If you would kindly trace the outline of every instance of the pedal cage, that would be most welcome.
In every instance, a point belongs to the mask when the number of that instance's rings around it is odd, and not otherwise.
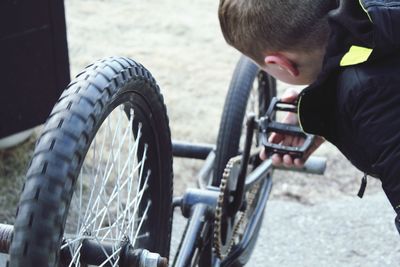
[[[264,116],[259,119],[259,127],[261,135],[261,142],[265,149],[268,156],[276,153],[282,155],[288,154],[295,158],[302,158],[304,154],[308,151],[314,140],[315,136],[313,135],[304,133],[302,129],[297,125],[281,123],[274,120],[276,115],[276,111],[284,111],[288,112],[297,113],[297,103],[290,103],[284,102],[275,97],[271,101],[268,109]],[[269,135],[274,132],[275,133],[300,137],[305,139],[305,140],[302,146],[290,146],[279,144],[269,142]]]

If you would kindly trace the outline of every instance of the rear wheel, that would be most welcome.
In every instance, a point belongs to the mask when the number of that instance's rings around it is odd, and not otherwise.
[[[252,219],[260,200],[260,191],[268,181],[263,180],[255,184],[245,192],[244,196],[246,204],[240,211],[232,215],[228,213],[231,197],[237,188],[237,180],[240,168],[240,160],[230,159],[235,156],[240,154],[244,148],[246,125],[246,115],[254,114],[256,119],[261,116],[264,115],[271,99],[276,95],[276,81],[266,73],[262,71],[249,59],[242,56],[236,66],[225,103],[218,136],[216,154],[212,184],[215,186],[220,186],[221,191],[220,200],[217,211],[214,232],[214,247],[218,257],[222,259],[228,256],[232,248],[239,244],[244,231]],[[233,263],[233,266],[242,266],[247,263],[251,252],[255,244],[261,221],[252,234],[253,237],[243,254]],[[251,161],[252,166],[247,169],[250,171],[260,163],[257,156]],[[258,147],[258,132],[253,137],[253,147]]]
[[[54,108],[37,143],[19,204],[15,226],[15,231],[10,253],[10,266],[85,266],[90,265],[113,266],[128,266],[128,254],[138,254],[143,248],[168,258],[169,253],[172,216],[172,158],[170,134],[165,106],[157,84],[149,72],[142,66],[127,58],[110,58],[98,62],[86,68],[67,88]]]
[[[244,139],[246,118],[246,114],[252,113],[257,117],[263,115],[268,107],[270,101],[276,94],[276,83],[275,79],[259,69],[249,58],[242,56],[238,62],[234,71],[225,102],[220,124],[217,142],[215,162],[212,183],[215,187],[219,185],[226,165],[231,158],[239,154],[244,149]],[[254,144],[258,145],[258,140],[254,140]]]

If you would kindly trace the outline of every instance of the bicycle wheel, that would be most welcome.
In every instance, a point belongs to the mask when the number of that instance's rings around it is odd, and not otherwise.
[[[251,221],[256,208],[260,203],[260,191],[264,186],[267,181],[263,180],[255,185],[246,192],[244,196],[246,204],[246,208],[232,215],[229,214],[230,197],[236,190],[237,186],[237,181],[240,165],[240,161],[234,160],[227,165],[228,161],[233,157],[241,153],[244,147],[246,114],[253,113],[257,118],[265,113],[270,101],[276,94],[276,83],[274,79],[264,72],[259,69],[253,62],[246,57],[242,56],[236,66],[225,103],[217,141],[216,159],[214,167],[214,173],[212,182],[214,186],[220,186],[221,192],[220,201],[218,205],[214,230],[214,246],[217,256],[222,259],[228,256],[232,248],[240,242],[241,237],[247,226]],[[261,222],[255,228],[249,245],[242,255],[231,266],[242,266],[247,263],[251,252],[255,244]],[[258,146],[258,133],[254,134],[253,146]],[[260,161],[255,159],[252,163],[252,168],[256,167]]]
[[[230,158],[239,154],[244,145],[244,129],[246,113],[252,112],[257,116],[263,115],[268,107],[270,101],[276,94],[276,81],[270,76],[259,69],[257,65],[252,62],[248,57],[241,56],[234,71],[225,102],[221,119],[217,141],[215,161],[213,174],[212,185],[219,186],[225,167]],[[255,139],[255,144],[259,141]]]
[[[37,143],[20,200],[16,218],[14,236],[10,251],[10,266],[85,266],[90,265],[113,266],[130,266],[130,260],[144,248],[168,258],[172,218],[172,148],[166,110],[159,88],[150,73],[142,66],[129,59],[115,57],[99,61],[87,67],[67,88],[54,108]]]

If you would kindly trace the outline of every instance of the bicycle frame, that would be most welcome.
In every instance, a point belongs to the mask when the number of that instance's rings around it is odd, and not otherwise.
[[[261,183],[260,196],[254,212],[244,230],[240,243],[234,246],[228,256],[221,261],[213,252],[211,243],[214,214],[218,198],[219,188],[210,186],[203,189],[190,189],[181,197],[174,199],[174,208],[180,207],[183,215],[188,221],[172,266],[176,267],[197,266],[229,266],[242,256],[250,257],[253,247],[249,245],[258,237],[252,234],[261,225],[267,201],[271,192],[272,184],[272,178],[271,173],[274,168],[271,160],[266,160],[260,164],[246,176],[244,172],[244,183],[241,189],[242,193],[247,191],[256,183]],[[174,156],[202,159],[206,161],[198,176],[203,179],[210,175],[213,165],[213,160],[215,152],[214,147],[210,145],[192,144],[173,142],[173,152]],[[309,159],[303,169],[292,169],[308,173],[323,174],[325,167],[325,159],[314,157]],[[250,124],[249,128],[254,128],[254,124]],[[247,159],[242,162],[247,166]],[[250,132],[252,137],[253,131]]]
[[[180,207],[183,215],[188,221],[172,266],[176,267],[199,266],[209,266],[222,267],[229,266],[239,258],[244,255],[250,255],[253,249],[250,245],[256,236],[252,235],[256,228],[261,226],[265,208],[272,188],[272,179],[271,172],[274,168],[271,160],[266,160],[248,174],[245,178],[244,191],[248,190],[256,183],[261,182],[260,199],[251,218],[244,231],[240,243],[233,247],[228,256],[221,261],[212,251],[212,239],[213,220],[219,192],[219,188],[210,186],[202,189],[188,189],[184,196],[180,197],[174,199],[173,208]],[[195,158],[205,160],[205,163],[199,172],[198,176],[202,178],[209,176],[212,170],[214,161],[215,149],[213,145],[201,144],[192,144],[177,142],[173,142],[173,153],[175,157]],[[318,174],[323,174],[325,167],[325,159],[316,157],[311,157],[307,162],[303,169],[291,169],[297,171]],[[13,226],[9,225],[0,224],[0,253],[8,253],[13,231]]]

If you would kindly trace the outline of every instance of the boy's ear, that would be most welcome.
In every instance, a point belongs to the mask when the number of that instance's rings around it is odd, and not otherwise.
[[[277,53],[266,56],[264,59],[265,64],[269,67],[277,67],[282,70],[286,71],[291,75],[296,78],[299,74],[299,71],[295,63],[282,54]]]

